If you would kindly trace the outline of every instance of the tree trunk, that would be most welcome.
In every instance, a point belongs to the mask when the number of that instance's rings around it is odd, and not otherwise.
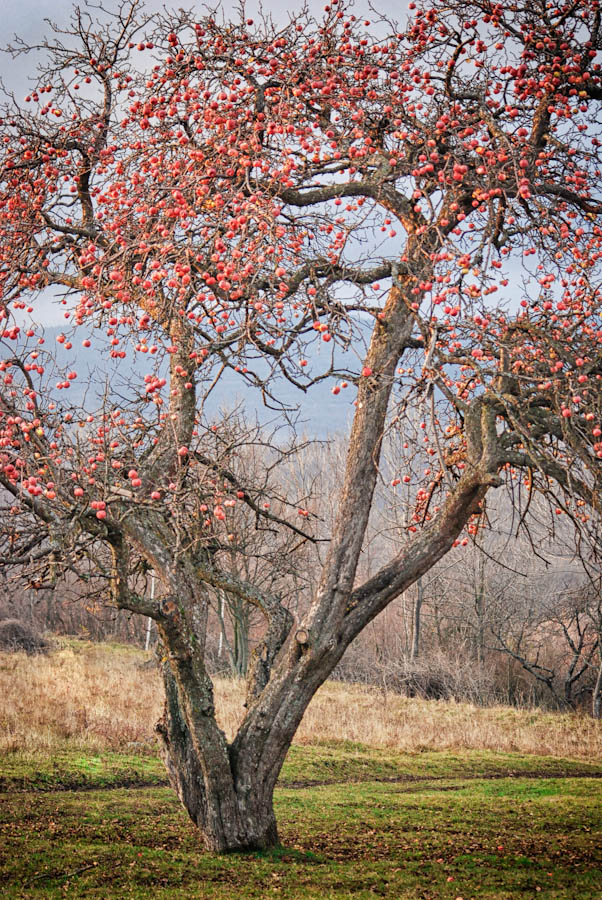
[[[592,696],[592,714],[595,719],[602,719],[602,646],[600,649],[600,662],[597,677]]]
[[[413,636],[411,652],[411,659],[414,660],[418,659],[420,644],[421,618],[421,609],[423,602],[423,595],[422,578],[418,578],[417,583],[417,594],[414,605],[413,626]]]
[[[164,714],[157,727],[161,740],[163,758],[171,784],[190,817],[200,831],[207,849],[219,853],[233,851],[263,849],[278,844],[278,836],[273,804],[273,787],[255,782],[246,786],[236,782],[236,759],[227,746],[223,733],[217,729],[217,740],[211,741],[212,723],[206,721],[205,738],[201,746],[194,737],[199,728],[199,714],[209,720],[210,716],[196,709],[193,722],[189,721],[190,697],[182,697],[182,686],[179,678],[174,676],[171,665],[167,662],[162,666],[166,696]]]
[[[279,843],[273,804],[273,791],[284,760],[303,716],[313,696],[343,655],[344,645],[332,646],[316,655],[300,646],[295,637],[286,651],[289,664],[280,677],[274,677],[256,700],[232,744],[228,744],[224,734],[216,724],[211,683],[201,667],[195,665],[194,646],[188,646],[180,631],[163,628],[159,628],[165,647],[165,659],[162,667],[166,696],[164,714],[157,727],[161,740],[163,757],[171,784],[190,817],[200,830],[207,849],[218,853],[269,848]]]
[[[165,712],[158,726],[170,780],[189,815],[201,831],[207,848],[217,853],[271,847],[279,842],[273,807],[273,790],[295,733],[314,694],[330,674],[353,639],[391,599],[406,590],[447,551],[485,489],[471,474],[460,483],[441,513],[445,527],[426,532],[426,538],[404,549],[394,562],[393,579],[387,567],[355,591],[348,587],[341,598],[337,597],[341,618],[319,630],[309,616],[303,627],[292,631],[290,618],[274,619],[273,653],[280,653],[276,666],[266,660],[267,671],[260,690],[248,693],[246,715],[231,745],[216,723],[212,684],[203,663],[202,624],[206,621],[201,595],[188,584],[184,573],[177,580],[179,598],[163,598],[156,624],[164,647]],[[318,616],[331,614],[330,602],[323,608],[317,607]],[[460,503],[462,491],[468,498]]]

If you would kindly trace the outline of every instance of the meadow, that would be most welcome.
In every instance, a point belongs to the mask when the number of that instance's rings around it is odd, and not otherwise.
[[[602,896],[602,726],[587,717],[406,698],[357,686],[328,682],[313,701],[284,767],[275,797],[282,847],[273,852],[217,857],[206,854],[167,782],[158,754],[153,728],[162,706],[159,674],[140,650],[68,640],[48,655],[0,654],[0,877],[5,898],[232,898],[421,898],[425,900],[536,897],[588,900]],[[240,714],[243,687],[230,679],[217,679],[216,702],[222,726],[232,734]]]

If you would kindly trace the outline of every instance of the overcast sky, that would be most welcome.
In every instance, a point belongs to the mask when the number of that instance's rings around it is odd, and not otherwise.
[[[44,20],[49,18],[60,24],[68,22],[70,12],[77,3],[70,0],[6,0],[1,5],[2,31],[1,46],[17,35],[33,44],[48,30]],[[4,54],[0,54],[0,72],[6,84],[18,94],[20,89],[27,90],[27,78],[32,66],[24,60],[14,61]],[[289,14],[301,9],[304,4],[298,0],[287,2],[280,0],[263,0],[262,4],[264,11],[272,14],[276,20],[285,21]],[[183,0],[165,3],[160,0],[145,0],[144,7],[149,10],[159,10],[164,7],[197,8],[201,16],[208,6],[213,7],[213,1],[207,4]],[[384,14],[399,19],[405,18],[406,0],[375,0],[374,6]],[[356,15],[374,17],[369,8],[369,0],[355,0],[353,11]],[[326,0],[307,0],[307,6],[319,18]],[[234,0],[228,0],[218,4],[226,16],[239,5]],[[246,14],[252,17],[257,11],[259,3],[251,1],[246,3]],[[108,10],[117,6],[116,0],[105,0],[105,5]]]

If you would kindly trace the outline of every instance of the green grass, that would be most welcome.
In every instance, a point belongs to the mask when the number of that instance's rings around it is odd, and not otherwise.
[[[163,898],[189,900],[249,898],[356,898],[360,900],[381,897],[422,900],[546,898],[550,900],[591,900],[602,897],[602,779],[602,764],[494,753],[429,753],[402,755],[343,742],[292,747],[275,800],[284,850],[216,858],[203,852],[198,837],[171,791],[159,783],[164,777],[159,761],[148,755],[103,754],[102,758],[67,753],[52,766],[41,757],[9,756],[2,765],[8,791],[0,795],[0,880],[6,900],[63,898]],[[66,790],[69,784],[88,790]]]
[[[541,757],[525,754],[474,750],[453,752],[423,751],[415,753],[398,753],[389,749],[374,748],[345,741],[323,741],[308,745],[292,745],[282,770],[280,782],[283,786],[315,781],[320,783],[341,781],[392,780],[399,778],[425,778],[476,777],[480,775],[490,777],[525,774],[528,778],[539,774],[548,777],[565,774],[602,776],[602,762],[590,762],[552,757]]]
[[[558,758],[486,751],[396,753],[392,750],[373,748],[346,741],[323,741],[308,745],[292,745],[279,779],[282,787],[303,787],[340,782],[387,781],[460,777],[464,778],[509,776],[544,777],[571,775],[598,777],[602,775],[602,763]],[[0,792],[96,789],[119,787],[163,786],[167,784],[166,772],[155,745],[150,745],[130,754],[108,751],[96,754],[72,748],[53,755],[17,752],[0,757]]]
[[[46,754],[14,753],[0,758],[0,792],[15,791],[81,790],[120,786],[163,785],[167,783],[165,769],[154,748],[151,755],[127,754],[104,750],[101,754],[92,754],[75,749],[62,751],[50,757]]]

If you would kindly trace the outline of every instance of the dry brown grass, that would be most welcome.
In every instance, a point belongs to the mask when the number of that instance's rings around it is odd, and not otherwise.
[[[122,748],[129,743],[149,741],[153,735],[153,724],[159,717],[162,704],[162,690],[158,671],[139,668],[145,657],[137,650],[74,641],[48,655],[28,656],[22,653],[0,653],[0,695],[3,699],[0,715],[0,750],[51,751],[67,744],[93,750]]]
[[[4,699],[0,713],[0,751],[53,752],[73,746],[92,751],[129,749],[133,742],[153,748],[153,729],[162,709],[162,688],[158,671],[140,667],[147,657],[136,649],[71,642],[47,656],[29,657],[23,654],[0,654],[0,695]],[[492,750],[589,759],[602,759],[602,724],[584,716],[499,707],[483,708],[466,703],[410,699],[377,690],[331,682],[318,691],[295,738],[300,744],[329,739],[346,740],[403,751],[436,750]],[[232,734],[242,712],[243,684],[223,678],[216,683],[216,704],[219,720],[228,734]]]

